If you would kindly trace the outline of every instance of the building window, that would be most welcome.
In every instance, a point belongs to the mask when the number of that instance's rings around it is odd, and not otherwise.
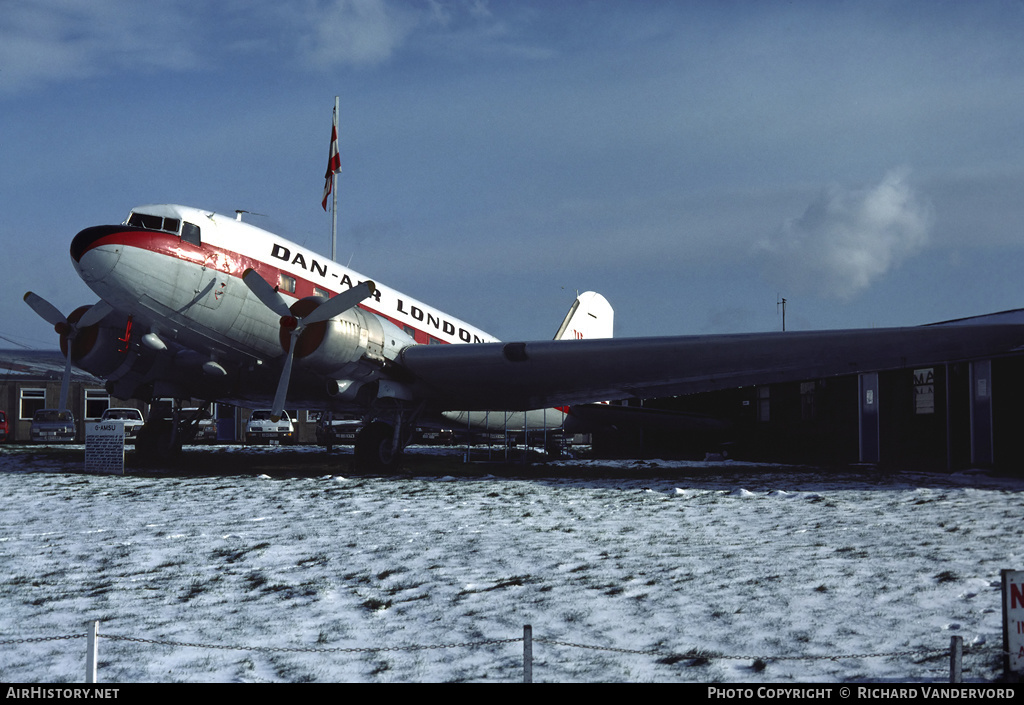
[[[101,418],[104,411],[110,407],[110,396],[104,389],[87,389],[85,392],[85,400],[84,419],[97,419]]]
[[[45,389],[33,389],[23,388],[20,392],[20,405],[19,418],[22,420],[31,420],[34,416],[35,412],[41,409],[45,408]]]

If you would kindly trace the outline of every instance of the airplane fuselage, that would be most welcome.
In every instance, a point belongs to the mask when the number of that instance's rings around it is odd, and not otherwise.
[[[154,205],[135,208],[123,225],[86,228],[75,237],[70,250],[76,271],[91,289],[128,319],[124,339],[126,349],[132,332],[145,346],[162,351],[162,345],[188,352],[213,377],[221,370],[255,371],[255,377],[246,377],[248,386],[258,387],[259,367],[269,368],[285,355],[289,344],[280,317],[266,307],[241,280],[246,270],[254,270],[291,304],[294,311],[304,312],[301,300],[327,299],[361,284],[369,278],[286,239],[239,220],[203,210],[177,205]],[[402,396],[401,384],[387,379],[387,365],[403,348],[417,344],[464,344],[497,342],[496,338],[472,325],[377,282],[373,295],[357,307],[340,314],[314,333],[304,333],[295,353],[300,362],[299,385],[289,399],[290,407],[343,408],[356,403],[359,389],[375,382],[374,394]],[[493,420],[490,415],[459,416],[459,424],[517,427],[561,424],[561,412],[543,409],[532,417]],[[260,402],[268,392],[264,390],[233,388],[229,400]],[[120,365],[124,377],[133,363],[126,361]],[[117,380],[117,371],[105,376]],[[358,401],[366,403],[365,392]]]

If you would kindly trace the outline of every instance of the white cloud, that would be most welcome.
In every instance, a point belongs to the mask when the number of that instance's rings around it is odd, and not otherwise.
[[[801,217],[787,221],[773,236],[758,244],[758,252],[764,256],[765,276],[784,290],[810,290],[832,297],[849,300],[908,258],[919,252],[927,244],[932,218],[930,206],[916,195],[908,183],[906,170],[892,170],[877,185],[866,189],[850,190],[834,186],[827,189],[809,206]]]
[[[334,0],[325,4],[318,3],[307,12],[304,19],[307,26],[305,54],[310,62],[322,68],[341,64],[360,65],[378,64],[388,60],[414,29],[418,22],[416,15],[383,0]]]
[[[72,80],[128,67],[188,68],[195,65],[196,58],[189,43],[188,17],[172,3],[156,2],[139,3],[128,0],[83,3],[66,0],[38,0],[5,5],[0,20],[0,88],[11,91],[43,82]]]

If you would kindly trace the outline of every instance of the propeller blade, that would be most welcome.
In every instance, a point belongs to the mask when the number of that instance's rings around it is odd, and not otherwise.
[[[98,323],[110,313],[114,310],[112,306],[102,299],[84,313],[75,325],[79,329],[87,327]]]
[[[297,329],[291,332],[291,339],[288,352],[284,364],[280,380],[276,390],[271,413],[271,419],[275,422],[280,419],[284,408],[291,372],[297,341],[299,331]]]
[[[304,326],[330,319],[354,307],[367,298],[373,295],[376,289],[374,282],[368,280],[354,287],[331,298],[319,306],[301,321]]]
[[[255,270],[250,268],[245,270],[242,277],[243,281],[250,290],[262,303],[281,317],[292,316],[291,312],[282,296]]]
[[[68,347],[68,351],[65,368],[63,374],[58,407],[61,410],[67,409],[67,402],[72,362],[71,358],[72,350],[72,346],[69,341]]]
[[[41,317],[52,325],[56,326],[61,323],[67,323],[67,319],[57,308],[41,297],[30,291],[23,296],[25,302]]]

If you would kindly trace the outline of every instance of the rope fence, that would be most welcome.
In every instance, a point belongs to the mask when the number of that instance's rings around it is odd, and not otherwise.
[[[426,645],[413,645],[382,647],[283,647],[200,643],[136,637],[99,632],[100,621],[90,623],[87,633],[0,640],[0,646],[39,643],[86,638],[87,642],[86,683],[97,683],[98,644],[101,637],[106,640],[165,646],[267,653],[318,653],[316,654],[406,652],[468,648],[519,643],[523,643],[523,683],[533,683],[533,643],[566,648],[657,657],[659,663],[671,664],[686,660],[699,660],[705,662],[717,660],[739,660],[765,664],[776,661],[797,661],[812,660],[835,661],[851,659],[912,657],[929,658],[948,654],[950,660],[949,683],[962,683],[962,660],[964,655],[990,654],[1006,656],[1005,651],[992,647],[965,649],[962,636],[952,636],[949,648],[935,649],[916,649],[892,652],[857,654],[756,656],[744,655],[726,655],[698,650],[693,650],[683,653],[649,649],[643,650],[579,643],[535,637],[531,625],[524,625],[522,637]]]

